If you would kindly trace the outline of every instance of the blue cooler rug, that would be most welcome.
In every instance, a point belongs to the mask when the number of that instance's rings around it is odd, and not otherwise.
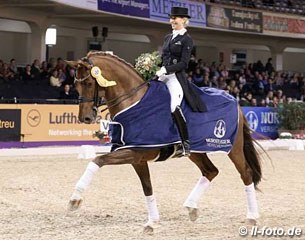
[[[178,130],[173,120],[170,108],[170,96],[167,87],[163,82],[157,81],[151,81],[148,89],[146,93],[140,101],[115,115],[110,123],[109,134],[111,137],[112,151],[128,148],[155,148],[180,143],[181,141]],[[203,101],[207,107],[207,112],[201,113],[192,111],[184,100],[181,105],[187,122],[191,146],[191,152],[198,152],[202,153],[218,151],[230,152],[236,136],[238,125],[238,104],[236,99],[224,91],[213,88],[199,88],[195,86]]]

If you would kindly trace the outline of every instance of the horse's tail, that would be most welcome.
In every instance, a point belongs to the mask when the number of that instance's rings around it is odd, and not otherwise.
[[[260,159],[259,154],[254,145],[256,142],[251,136],[251,130],[248,125],[248,124],[246,119],[244,115],[243,118],[244,121],[243,128],[244,144],[243,149],[245,156],[246,161],[252,171],[252,175],[254,186],[256,187],[259,182],[261,181],[262,175],[261,163]]]

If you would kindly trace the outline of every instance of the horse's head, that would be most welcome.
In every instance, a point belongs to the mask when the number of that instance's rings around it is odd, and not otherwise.
[[[112,115],[130,105],[140,98],[135,99],[135,96],[138,96],[138,91],[132,92],[133,89],[143,81],[135,71],[131,65],[114,56],[101,52],[93,53],[89,52],[86,58],[76,61],[66,61],[69,66],[75,68],[75,85],[80,97],[79,112],[79,118],[80,122],[91,123],[95,121],[98,111],[98,107],[101,106],[102,98],[108,106],[109,110]]]
[[[79,98],[80,102],[79,107],[79,121],[86,123],[92,123],[95,119],[97,115],[97,110],[93,107],[95,107],[95,101],[98,101],[99,97],[96,96],[96,90],[100,91],[96,85],[98,84],[91,74],[92,67],[90,63],[86,61],[82,60],[76,61],[66,61],[69,66],[75,68],[75,87],[79,94]],[[104,95],[102,91],[98,94],[101,96]],[[97,99],[94,98],[97,97]]]

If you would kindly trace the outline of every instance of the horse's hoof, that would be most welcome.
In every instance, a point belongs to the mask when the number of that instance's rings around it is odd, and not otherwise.
[[[192,222],[196,221],[198,219],[199,215],[199,210],[197,208],[193,208],[187,207],[189,213],[189,217]]]
[[[82,198],[78,199],[74,199],[69,201],[68,208],[69,211],[75,211],[80,208],[81,204],[82,204],[83,200]]]
[[[250,226],[254,226],[257,225],[257,220],[255,219],[246,219],[246,224]]]
[[[145,234],[152,235],[154,230],[153,227],[152,227],[149,225],[148,225],[144,227],[143,233]]]

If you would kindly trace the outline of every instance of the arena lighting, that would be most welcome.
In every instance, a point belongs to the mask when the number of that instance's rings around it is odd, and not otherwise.
[[[47,63],[49,59],[49,48],[55,45],[56,45],[57,34],[57,30],[55,26],[56,25],[53,25],[47,29],[46,32],[45,37],[46,53],[46,59]]]
[[[56,45],[57,33],[56,27],[52,25],[53,26],[49,27],[46,31],[45,40],[45,44],[48,45]]]

